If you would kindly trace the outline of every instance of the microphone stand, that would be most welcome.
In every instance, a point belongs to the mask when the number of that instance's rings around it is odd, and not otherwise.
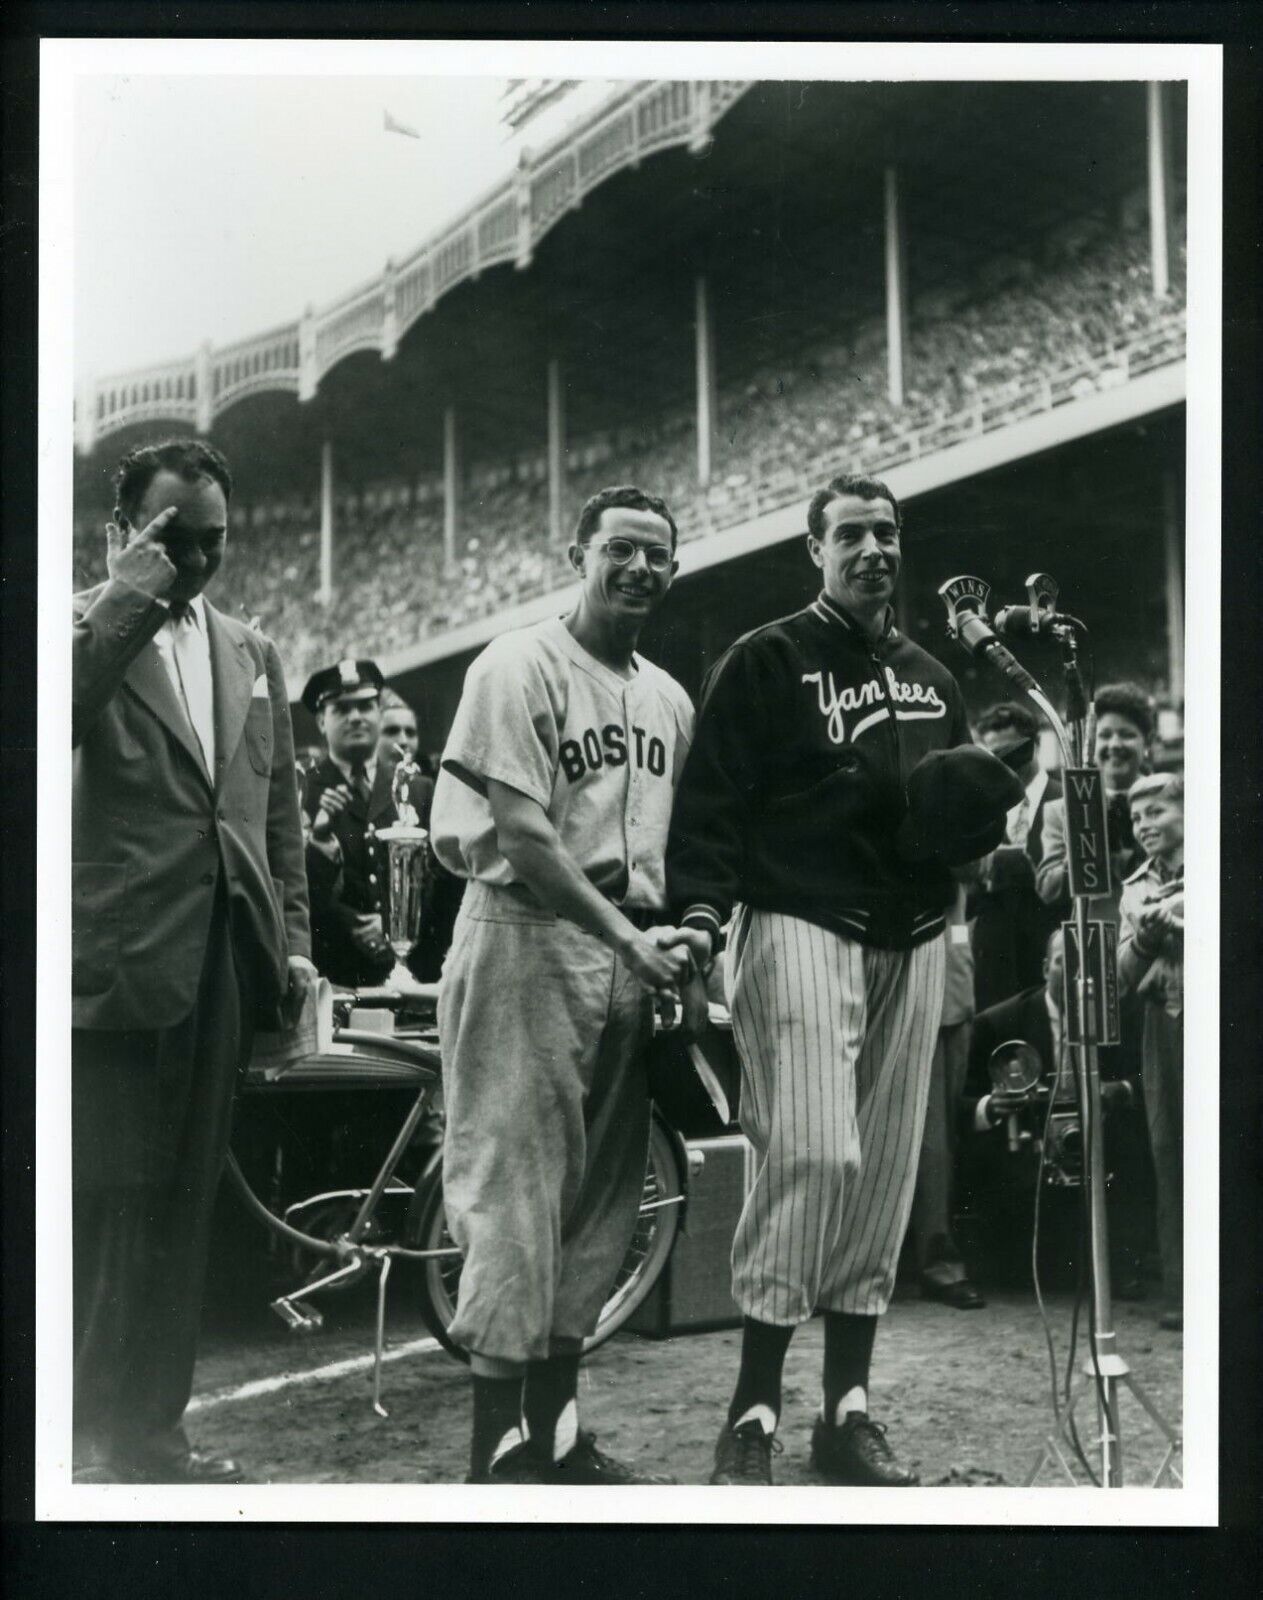
[[[1124,1482],[1119,1403],[1120,1384],[1130,1391],[1167,1440],[1167,1449],[1151,1484],[1183,1481],[1174,1460],[1183,1447],[1179,1433],[1162,1414],[1118,1350],[1113,1318],[1105,1192],[1105,1155],[1095,1007],[1096,989],[1088,960],[1090,895],[1074,892],[1073,919],[1079,954],[1076,988],[1080,1039],[1070,1043],[1083,1128],[1084,1176],[1089,1202],[1089,1259],[1092,1299],[1089,1351],[1080,1369],[1081,1382],[1073,1388],[1055,1433],[1044,1441],[1027,1482],[1035,1485],[1045,1467],[1055,1461],[1072,1485],[1078,1482],[1061,1445],[1074,1449],[1074,1413],[1086,1382],[1092,1382],[1096,1393],[1101,1488],[1121,1488]],[[975,578],[949,579],[938,591],[948,607],[948,635],[991,660],[1032,703],[1055,733],[1066,771],[1085,765],[1092,719],[1078,662],[1078,626],[1059,620],[1055,613],[1042,619],[1043,627],[1059,645],[1067,693],[1067,718],[1064,722],[1036,679],[1010,655],[985,624],[989,586]],[[1073,812],[1067,787],[1065,801],[1067,861],[1072,858],[1072,845],[1088,828]]]

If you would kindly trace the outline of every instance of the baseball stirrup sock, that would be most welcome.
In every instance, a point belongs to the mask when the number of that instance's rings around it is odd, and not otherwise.
[[[773,1417],[773,1429],[767,1429],[764,1416],[757,1419],[765,1423],[765,1431],[773,1431],[781,1410],[781,1380],[785,1356],[795,1328],[763,1323],[747,1317],[743,1324],[741,1363],[735,1392],[728,1414],[728,1427],[736,1427],[754,1408],[765,1408]]]
[[[474,1374],[473,1379],[473,1428],[470,1464],[471,1473],[475,1478],[487,1475],[495,1460],[521,1441],[521,1410],[522,1378],[494,1378]]]
[[[528,1364],[523,1391],[523,1415],[528,1439],[535,1442],[531,1448],[549,1452],[553,1460],[561,1460],[575,1444],[577,1437],[577,1393],[580,1356],[577,1351],[557,1354]]]
[[[823,1386],[823,1415],[827,1421],[837,1422],[839,1404],[845,1400],[847,1409],[865,1409],[867,1404],[857,1406],[855,1391],[866,1397],[872,1353],[878,1318],[874,1315],[863,1315],[826,1311],[824,1315],[825,1332]]]

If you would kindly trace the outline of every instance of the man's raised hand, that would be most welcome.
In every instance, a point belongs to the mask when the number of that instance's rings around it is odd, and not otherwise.
[[[329,787],[322,791],[315,816],[312,823],[312,836],[319,843],[326,843],[333,835],[333,820],[345,810],[350,802],[351,796],[348,788],[342,784]]]
[[[129,537],[115,522],[107,523],[107,571],[112,580],[123,582],[155,599],[165,599],[177,579],[176,569],[157,537],[176,514],[177,507],[166,507],[142,530],[132,530]]]

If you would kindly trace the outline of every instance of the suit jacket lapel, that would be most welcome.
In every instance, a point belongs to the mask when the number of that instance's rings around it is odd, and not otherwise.
[[[209,784],[211,780],[199,742],[164,664],[157,644],[151,640],[133,660],[125,676],[125,682],[167,728],[176,740],[187,752],[199,771]]]
[[[1026,1000],[1027,1015],[1026,1036],[1036,1047],[1055,1075],[1059,1072],[1060,1064],[1055,1057],[1052,1027],[1046,1004],[1044,988],[1040,988],[1030,995]],[[1063,1016],[1063,1034],[1065,1024]]]
[[[205,610],[209,639],[214,696],[215,732],[217,772],[216,788],[231,763],[231,758],[240,740],[250,702],[257,664],[245,641],[228,628],[223,618],[207,602]]]
[[[1038,867],[1042,860],[1043,852],[1042,833],[1044,810],[1049,799],[1059,798],[1050,779],[1044,788],[1039,801],[1030,818],[1026,852],[1034,867]]]

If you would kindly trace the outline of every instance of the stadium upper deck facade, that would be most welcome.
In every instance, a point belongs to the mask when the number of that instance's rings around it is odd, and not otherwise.
[[[751,372],[802,370],[825,333],[844,328],[852,351],[877,357],[886,431],[866,451],[901,496],[918,494],[1056,444],[1180,404],[1184,347],[1174,231],[1184,168],[1183,98],[1178,85],[655,82],[629,85],[371,283],[256,337],[90,384],[76,406],[77,500],[98,501],[112,452],[94,448],[112,435],[118,448],[171,427],[208,433],[230,453],[244,502],[320,490],[321,598],[336,602],[339,509],[371,485],[394,483],[439,497],[442,547],[449,568],[479,525],[479,483],[500,463],[534,461],[547,487],[546,519],[554,544],[563,544],[577,481],[575,443],[612,439],[607,480],[620,478],[619,444],[666,415],[687,417],[692,502],[681,515],[687,573],[786,538],[801,526],[802,476],[780,464],[734,472],[720,433],[720,397]],[[1093,376],[1037,353],[1026,376],[947,414],[917,415],[916,328],[952,316],[960,285],[1023,280],[1036,299],[1049,250],[1073,255],[1085,227],[1145,229],[1152,315],[1092,354]],[[507,618],[479,618],[383,653],[397,672],[477,646]],[[837,440],[813,453],[812,472],[835,470],[857,453],[840,416]],[[506,620],[523,621],[554,601],[542,595]]]

